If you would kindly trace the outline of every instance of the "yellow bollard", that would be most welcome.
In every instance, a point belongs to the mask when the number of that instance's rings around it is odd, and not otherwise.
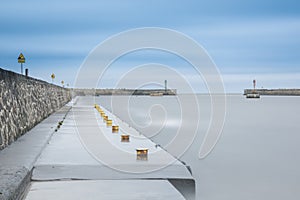
[[[115,125],[113,126],[112,127],[112,132],[115,133],[119,132],[119,126]]]
[[[107,119],[106,122],[107,127],[113,126],[112,125],[112,120],[111,119]]]
[[[137,148],[136,150],[137,160],[147,161],[148,159],[148,149],[146,148]]]
[[[121,135],[121,142],[129,142],[130,140],[130,136],[128,135]]]
[[[108,116],[104,115],[103,117],[103,121],[106,122],[108,120]]]

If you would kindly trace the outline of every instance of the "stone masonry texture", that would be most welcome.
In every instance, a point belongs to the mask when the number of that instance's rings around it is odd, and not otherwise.
[[[71,93],[69,89],[64,88],[36,79],[28,77],[12,72],[4,70],[0,68],[0,150],[4,148],[12,142],[32,128],[41,121],[70,101],[71,97]]]

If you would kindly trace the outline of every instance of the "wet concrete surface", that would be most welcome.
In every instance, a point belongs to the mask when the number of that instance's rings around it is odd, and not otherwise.
[[[20,199],[28,186],[30,182],[31,174],[33,167],[38,158],[45,147],[48,143],[51,137],[54,132],[58,122],[62,120],[67,113],[71,107],[67,105],[58,111],[53,114],[22,136],[16,141],[1,151],[0,152],[0,200],[11,200]]]
[[[26,200],[43,199],[135,199],[184,199],[183,195],[167,180],[172,179],[193,180],[191,174],[183,164],[140,133],[109,112],[104,108],[105,112],[113,122],[114,125],[119,125],[120,129],[119,133],[112,133],[111,127],[107,127],[97,110],[94,107],[93,97],[80,97],[72,106],[71,110],[65,118],[60,128],[54,133],[38,159],[34,164],[32,175],[32,183]],[[136,148],[148,148],[148,154],[147,159],[138,159],[136,153]],[[120,139],[121,134],[130,134],[130,143],[122,143]]]
[[[83,199],[87,200],[102,199],[117,200],[121,199],[128,200],[135,200],[146,199],[157,200],[162,199],[183,200],[184,198],[168,181],[164,180],[121,180],[117,181],[107,180],[87,180],[83,181],[65,181],[43,182],[36,182],[32,183],[31,190],[25,200],[54,200],[52,199],[61,200],[66,200]]]

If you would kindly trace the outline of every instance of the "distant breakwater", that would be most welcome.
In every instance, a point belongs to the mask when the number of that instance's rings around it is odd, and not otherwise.
[[[73,96],[85,96],[90,95],[94,96],[105,95],[149,95],[153,96],[172,95],[177,95],[177,90],[175,89],[74,89],[73,92]]]
[[[300,89],[256,89],[255,91],[252,89],[245,89],[244,91],[244,95],[250,94],[254,92],[259,94],[262,95],[269,95],[286,96],[300,96]]]
[[[71,100],[71,93],[69,89],[64,88],[36,79],[18,74],[10,71],[4,70],[0,68],[0,149],[4,148],[19,137],[28,131],[41,121],[60,108]]]

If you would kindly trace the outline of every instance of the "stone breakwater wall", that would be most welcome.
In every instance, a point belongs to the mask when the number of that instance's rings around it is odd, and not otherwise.
[[[255,93],[257,93],[261,95],[267,95],[290,96],[300,96],[300,89],[257,89],[256,88]],[[244,95],[253,93],[253,89],[245,89],[244,91]]]
[[[67,89],[39,80],[4,70],[0,68],[0,150],[4,148],[12,142],[32,128],[37,124],[71,100],[71,92]]]
[[[109,95],[153,95],[157,94],[164,95],[177,95],[177,90],[175,89],[166,89],[168,90],[162,89],[77,89],[77,88],[73,90],[73,95],[76,96],[90,96]]]

